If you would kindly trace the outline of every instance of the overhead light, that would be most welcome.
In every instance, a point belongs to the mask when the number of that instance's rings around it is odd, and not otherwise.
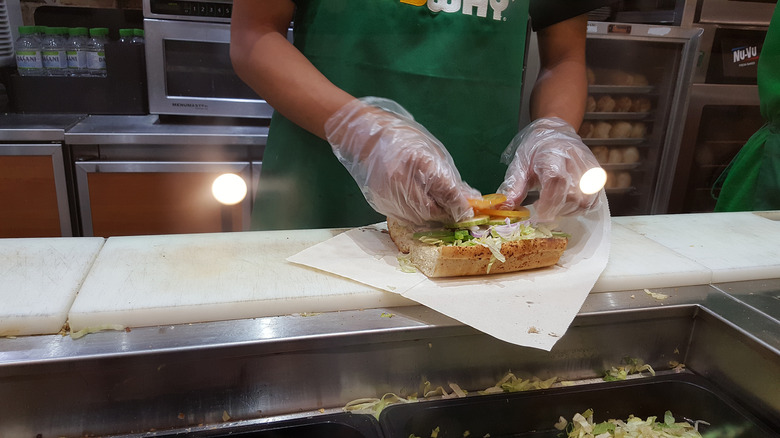
[[[214,181],[212,185],[212,194],[217,201],[225,205],[234,205],[243,201],[247,193],[247,185],[243,178],[238,175],[231,173],[226,173],[218,176]]]

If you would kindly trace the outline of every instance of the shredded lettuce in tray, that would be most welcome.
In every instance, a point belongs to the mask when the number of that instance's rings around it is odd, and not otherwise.
[[[607,370],[603,379],[605,381],[612,381],[625,380],[629,375],[638,374],[644,371],[648,371],[651,375],[655,375],[654,369],[648,364],[644,363],[641,359],[628,357],[624,357],[623,362],[626,366],[614,366]]]
[[[534,377],[527,379],[518,378],[510,372],[493,386],[476,393],[483,395],[487,394],[508,393],[549,388],[559,379],[555,377],[545,380]],[[416,394],[404,398],[392,393],[388,393],[380,398],[363,398],[351,401],[345,405],[344,410],[348,412],[373,415],[377,420],[381,412],[388,405],[399,403],[408,403],[420,401]],[[452,392],[448,392],[443,386],[433,387],[430,382],[426,380],[422,392],[422,398],[426,399],[434,397],[445,399],[466,397],[468,392],[455,383],[448,383]]]
[[[571,438],[672,438],[680,437],[685,438],[702,438],[698,430],[698,422],[693,425],[687,422],[677,422],[670,411],[666,411],[662,422],[657,421],[657,417],[651,416],[645,419],[631,415],[627,420],[613,419],[598,423],[593,422],[593,410],[589,409],[584,412],[575,414],[570,422],[561,416],[559,422],[555,424],[555,428],[566,432],[566,437]]]

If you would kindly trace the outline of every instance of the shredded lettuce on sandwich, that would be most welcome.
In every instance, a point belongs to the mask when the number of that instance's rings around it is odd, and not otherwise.
[[[468,246],[475,246],[480,245],[489,249],[495,259],[503,263],[507,260],[501,252],[502,243],[528,239],[559,237],[571,237],[565,233],[553,231],[545,225],[539,224],[532,224],[529,220],[512,223],[507,217],[503,222],[495,224],[486,224],[472,226],[466,229],[444,230],[438,230],[414,233],[414,237],[425,243],[433,245]]]

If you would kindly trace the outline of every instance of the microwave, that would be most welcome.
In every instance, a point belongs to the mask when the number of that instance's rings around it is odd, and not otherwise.
[[[149,110],[150,114],[167,115],[250,118],[269,119],[273,112],[273,108],[240,79],[232,68],[229,54],[231,1],[204,1],[144,0],[144,21]]]

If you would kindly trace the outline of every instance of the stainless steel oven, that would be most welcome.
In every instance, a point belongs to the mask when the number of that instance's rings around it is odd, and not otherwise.
[[[273,108],[245,84],[234,72],[229,56],[231,0],[188,1],[168,0],[144,0],[143,4],[149,100],[149,111],[153,114],[164,115],[246,117],[251,118],[270,118]]]

